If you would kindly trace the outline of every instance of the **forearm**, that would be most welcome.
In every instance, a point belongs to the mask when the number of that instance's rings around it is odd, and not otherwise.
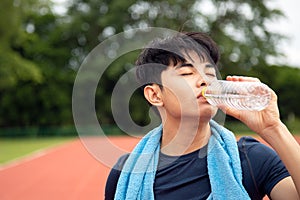
[[[296,140],[283,123],[280,123],[279,125],[271,129],[266,130],[262,133],[260,134],[266,142],[268,142],[271,146],[277,153],[278,154],[285,165],[290,174],[297,189],[299,197],[300,195],[300,147]]]

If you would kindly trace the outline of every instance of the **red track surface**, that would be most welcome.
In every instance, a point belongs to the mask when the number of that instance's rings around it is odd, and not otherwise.
[[[46,152],[42,156],[26,161],[20,163],[11,167],[4,167],[0,172],[0,200],[77,200],[81,199],[83,200],[104,199],[104,192],[105,182],[110,169],[99,162],[90,154],[79,140],[77,140]],[[128,138],[112,138],[116,145],[121,145],[126,149],[130,150],[137,141],[137,139],[126,137]],[[108,151],[106,155],[110,156]]]
[[[44,155],[22,162],[16,165],[0,168],[0,200],[75,200],[80,199],[89,200],[104,199],[104,194],[105,182],[110,169],[110,168],[102,164],[89,153],[79,139],[54,149],[46,151]],[[109,139],[114,145],[122,148],[127,151],[131,150],[134,145],[138,142],[138,139],[131,137],[113,137]],[[104,152],[107,157],[115,161],[119,155],[115,155],[105,149],[105,142],[99,146],[103,146],[102,152]]]

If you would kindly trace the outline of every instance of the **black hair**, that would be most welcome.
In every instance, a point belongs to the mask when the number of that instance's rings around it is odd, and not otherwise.
[[[184,33],[179,33],[173,36],[162,39],[157,39],[152,41],[141,53],[138,58],[136,62],[136,76],[139,83],[143,86],[155,83],[161,85],[161,75],[162,71],[166,69],[172,63],[175,67],[179,63],[185,62],[185,56],[191,51],[195,51],[198,55],[201,60],[210,62],[217,66],[220,56],[219,50],[216,44],[207,34],[199,32],[186,32]]]

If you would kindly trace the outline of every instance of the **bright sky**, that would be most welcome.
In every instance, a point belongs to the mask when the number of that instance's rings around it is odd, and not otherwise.
[[[285,63],[291,66],[297,67],[300,68],[300,14],[299,10],[300,6],[300,1],[298,0],[272,0],[272,6],[274,6],[279,9],[283,11],[286,16],[286,18],[272,24],[270,28],[279,32],[282,33],[290,38],[291,39],[287,41],[280,44],[279,43],[279,47],[283,49],[283,51],[286,55],[286,58],[283,60],[277,62],[281,63]]]
[[[278,8],[284,12],[287,18],[277,21],[270,25],[270,29],[280,32],[289,37],[290,39],[285,42],[279,43],[279,48],[281,48],[286,55],[286,57],[280,60],[275,58],[273,62],[280,64],[285,64],[296,67],[300,67],[300,10],[299,12],[300,4],[300,0],[269,0],[269,6]],[[59,13],[64,13],[66,10],[66,6],[63,4],[68,0],[51,0],[58,5],[54,9]]]

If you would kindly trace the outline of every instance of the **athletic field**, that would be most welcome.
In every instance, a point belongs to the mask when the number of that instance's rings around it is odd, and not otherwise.
[[[75,139],[52,148],[36,152],[26,157],[4,165],[0,165],[0,200],[95,200],[104,199],[104,192],[105,184],[110,168],[99,161],[87,151],[81,140]],[[95,144],[101,147],[101,157],[108,160],[116,161],[119,155],[113,152],[107,151],[107,141],[116,146],[124,151],[130,151],[138,141],[138,138],[128,137],[110,137],[109,140],[101,138],[94,138]],[[299,142],[300,137],[296,136]],[[6,152],[0,152],[1,154]]]

